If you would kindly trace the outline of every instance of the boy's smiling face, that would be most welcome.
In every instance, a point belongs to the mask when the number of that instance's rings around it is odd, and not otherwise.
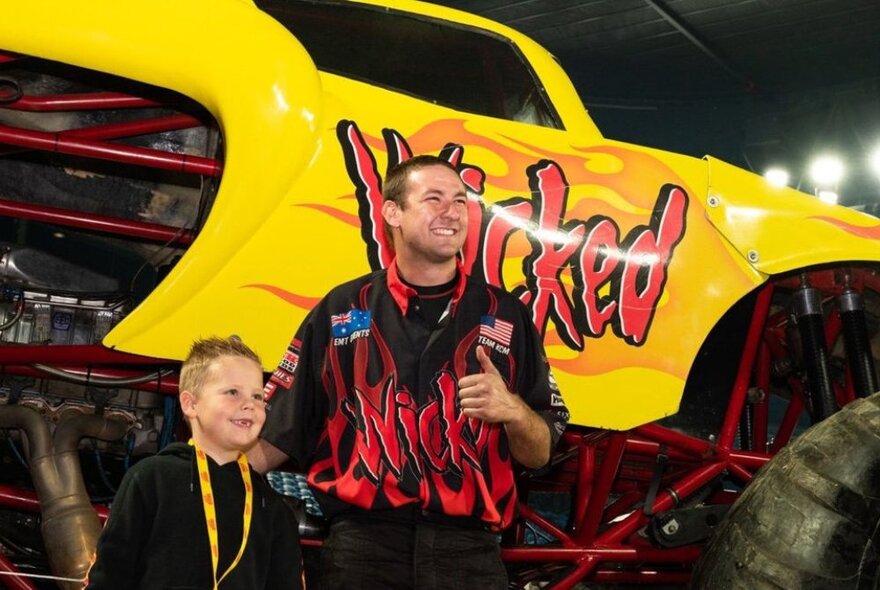
[[[239,453],[244,451],[254,444],[265,421],[265,405],[263,399],[263,376],[261,367],[251,359],[237,356],[226,355],[217,358],[211,363],[207,377],[198,392],[183,391],[180,396],[181,408],[190,421],[194,442],[220,464],[237,459]]]

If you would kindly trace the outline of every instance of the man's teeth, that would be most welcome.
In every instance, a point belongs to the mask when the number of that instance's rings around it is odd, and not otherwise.
[[[438,228],[434,230],[434,233],[437,233],[441,235],[449,236],[454,235],[455,231],[456,230],[444,228]]]

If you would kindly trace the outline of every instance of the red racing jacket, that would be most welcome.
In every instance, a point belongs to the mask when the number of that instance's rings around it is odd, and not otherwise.
[[[483,345],[508,386],[547,422],[554,446],[568,421],[568,413],[551,374],[541,340],[525,306],[512,294],[469,278],[461,271],[448,305],[438,324],[429,326],[415,312],[419,302],[416,291],[401,281],[393,263],[388,270],[377,271],[334,288],[306,317],[267,384],[267,421],[261,437],[288,454],[297,467],[305,472],[325,515],[331,518],[352,509],[378,514],[410,505],[428,516],[467,517],[495,530],[508,526],[516,513],[516,493],[513,463],[504,426],[462,416],[458,402],[458,379],[481,371],[475,350]]]

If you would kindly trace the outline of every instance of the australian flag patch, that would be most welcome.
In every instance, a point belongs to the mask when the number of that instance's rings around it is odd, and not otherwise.
[[[368,330],[371,322],[371,311],[367,310],[353,309],[343,313],[330,315],[332,336],[338,338],[346,337],[355,332],[361,330]]]

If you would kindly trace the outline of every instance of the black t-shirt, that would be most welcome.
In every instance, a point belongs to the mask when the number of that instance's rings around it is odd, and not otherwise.
[[[413,285],[401,278],[402,283],[412,288],[416,294],[410,301],[410,314],[416,314],[424,321],[427,326],[435,327],[450,303],[459,279],[457,276],[447,283],[435,286],[419,286]]]

